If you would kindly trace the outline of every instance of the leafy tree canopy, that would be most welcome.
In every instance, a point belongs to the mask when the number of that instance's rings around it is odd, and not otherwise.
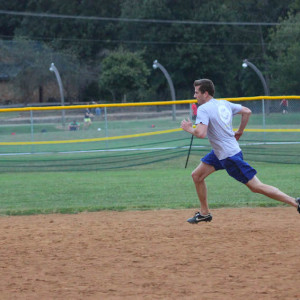
[[[69,54],[76,56],[88,72],[81,73],[86,79],[86,87],[91,86],[91,80],[99,81],[97,77],[109,78],[108,74],[101,74],[106,70],[105,61],[111,53],[118,53],[121,46],[123,52],[138,56],[141,62],[150,69],[155,58],[168,70],[174,84],[177,99],[189,99],[193,96],[192,83],[195,79],[203,77],[211,78],[216,84],[216,97],[228,97],[261,95],[263,91],[257,75],[241,68],[242,60],[246,58],[257,66],[265,76],[270,76],[271,94],[278,90],[277,79],[279,67],[276,63],[285,65],[280,67],[288,69],[290,61],[297,52],[298,21],[297,16],[300,9],[300,0],[247,0],[243,1],[229,0],[204,0],[200,1],[192,0],[181,1],[167,0],[118,0],[104,1],[82,0],[71,1],[47,0],[29,0],[24,2],[13,0],[8,2],[0,1],[0,9],[75,16],[75,18],[58,18],[0,15],[0,34],[8,39],[18,36],[44,42],[55,52],[68,50]],[[169,99],[169,87],[164,77],[149,71],[146,80],[150,87],[144,91],[143,98],[155,97],[155,101]],[[121,91],[122,97],[116,91],[112,92],[114,100],[124,98],[124,94],[141,99],[142,95],[137,92],[137,88],[141,83],[134,84],[129,79],[127,83],[132,90]],[[126,18],[127,22],[123,20],[116,21],[108,20],[79,19],[80,16],[89,16],[115,18]],[[134,76],[116,60],[114,68],[118,68],[133,80]],[[244,25],[240,22],[280,23],[280,26],[268,25]],[[130,19],[164,20],[173,22],[129,22]],[[195,23],[185,24],[178,22],[185,19]],[[206,24],[202,22],[219,22],[219,24]],[[113,69],[113,60],[109,69]]]
[[[280,26],[270,35],[270,47],[269,45],[270,54],[268,57],[268,63],[270,67],[269,71],[271,75],[271,88],[275,94],[300,94],[300,86],[299,82],[300,74],[300,46],[299,42],[300,36],[300,12],[294,15],[290,14],[288,18],[282,22]]]
[[[147,86],[147,78],[150,73],[146,65],[141,58],[140,54],[126,51],[122,48],[121,48],[116,51],[111,53],[103,60],[102,65],[102,70],[99,83],[101,88],[105,90],[109,90],[111,92],[114,101],[118,100],[122,98],[124,103],[126,100],[126,95],[133,90],[142,92]]]

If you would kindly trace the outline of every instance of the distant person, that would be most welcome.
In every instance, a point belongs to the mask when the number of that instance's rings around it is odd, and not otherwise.
[[[191,120],[184,120],[180,123],[182,129],[196,137],[203,138],[207,136],[213,150],[202,158],[200,163],[192,173],[192,176],[200,203],[200,211],[195,213],[194,217],[187,220],[190,224],[196,224],[202,221],[208,222],[212,220],[212,216],[209,211],[205,178],[214,172],[220,170],[225,169],[229,175],[238,181],[246,185],[252,192],[262,194],[275,200],[283,202],[297,208],[297,210],[300,214],[300,198],[296,199],[284,193],[277,188],[263,183],[256,177],[257,171],[244,161],[242,152],[237,141],[239,140],[243,133],[251,114],[251,110],[248,108],[239,104],[234,104],[224,100],[218,100],[214,99],[214,95],[215,91],[213,82],[208,79],[202,79],[194,81],[194,86],[195,92],[194,96],[200,106],[197,112],[196,125],[194,129]],[[237,131],[233,133],[232,124],[232,117],[237,114],[241,114],[241,121]],[[280,215],[277,217],[281,218],[284,216]]]
[[[286,99],[282,99],[281,103],[280,101],[281,111],[282,109],[282,114],[284,114],[288,113],[288,100]]]
[[[192,120],[196,121],[194,120],[196,120],[197,112],[198,107],[196,103],[193,103],[191,107],[192,109]]]
[[[92,119],[91,119],[93,115],[88,108],[87,108],[84,115],[84,129],[86,129],[90,127],[92,123]]]
[[[95,110],[95,114],[97,118],[100,118],[101,114],[101,108],[100,107],[96,107]]]
[[[79,130],[80,126],[80,122],[79,124],[76,120],[73,120],[69,125],[69,130],[71,131],[75,131]]]

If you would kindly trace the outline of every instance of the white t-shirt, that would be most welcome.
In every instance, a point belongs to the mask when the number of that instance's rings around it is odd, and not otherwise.
[[[207,135],[208,138],[216,156],[221,160],[234,155],[241,151],[239,145],[234,136],[234,133],[232,127],[232,121],[233,115],[239,113],[242,107],[240,104],[233,104],[228,101],[224,100],[216,100],[214,98],[198,107],[196,120],[195,124],[201,123],[208,126]]]

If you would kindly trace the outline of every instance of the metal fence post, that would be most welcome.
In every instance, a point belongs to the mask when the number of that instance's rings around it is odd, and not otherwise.
[[[108,136],[108,129],[107,114],[107,107],[104,107],[105,119],[105,135],[107,139]],[[106,140],[106,148],[108,148],[108,140]]]
[[[30,116],[31,132],[31,142],[34,142],[34,131],[33,116],[33,112],[34,111],[30,110]],[[34,150],[33,147],[34,147],[33,143],[31,146],[31,151],[33,154]]]

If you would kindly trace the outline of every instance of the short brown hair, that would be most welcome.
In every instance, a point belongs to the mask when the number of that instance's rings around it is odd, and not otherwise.
[[[213,82],[209,79],[199,79],[194,81],[194,87],[199,87],[198,89],[202,94],[206,92],[207,91],[209,95],[213,97],[215,92],[215,90]]]

